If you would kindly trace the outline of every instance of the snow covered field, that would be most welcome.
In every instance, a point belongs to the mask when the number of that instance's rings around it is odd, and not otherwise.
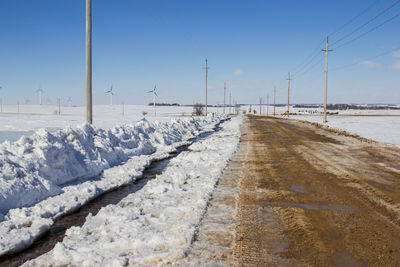
[[[43,128],[47,130],[52,131],[66,127],[75,127],[86,122],[86,107],[61,107],[61,115],[57,114],[58,110],[58,106],[40,105],[20,105],[18,114],[18,106],[3,106],[3,111],[0,115],[0,142],[5,140],[16,141],[20,136],[32,134],[35,130]],[[180,117],[187,117],[191,115],[193,108],[176,106],[174,107],[157,107],[157,116],[154,115],[154,110],[152,106],[140,105],[129,105],[123,106],[121,105],[105,106],[93,106],[93,122],[96,127],[106,129],[119,125],[127,124],[138,121],[144,117],[149,121],[168,122],[171,118]],[[222,113],[222,108],[213,108],[209,107],[208,112]],[[143,112],[148,113],[143,116]]]
[[[362,137],[388,144],[392,144],[400,146],[400,110],[330,110],[327,112],[340,113],[337,115],[328,115],[328,119],[327,126],[344,130],[350,133],[356,134]],[[297,113],[302,115],[293,115],[289,117],[292,119],[304,120],[323,124],[323,118],[321,114],[324,110],[321,108],[294,108],[290,107],[290,113]],[[287,106],[285,107],[276,107],[276,115],[284,113],[287,109]],[[259,106],[252,106],[252,109],[255,109],[259,114]],[[272,115],[273,107],[269,107],[269,115]],[[249,107],[242,107],[242,109],[247,111]],[[264,113],[267,112],[265,107]]]
[[[29,137],[23,137],[17,142],[6,141],[0,144],[0,255],[19,250],[28,246],[53,224],[54,219],[79,207],[88,201],[107,191],[134,181],[153,160],[163,158],[180,146],[188,143],[189,139],[194,137],[205,131],[209,131],[221,118],[209,116],[193,119],[189,117],[178,119],[169,118],[169,122],[150,122],[144,119],[121,126],[115,126],[108,129],[98,128],[85,124],[73,127],[68,127],[50,132],[43,129],[39,130],[33,135]]]
[[[333,115],[328,117],[328,122],[325,124],[330,127],[342,129],[350,133],[353,133],[363,137],[387,144],[393,144],[400,147],[400,113],[398,116],[372,115],[367,116],[363,114],[362,116],[352,115],[347,115],[339,116]],[[321,117],[311,116],[293,116],[293,118],[323,124],[321,121]]]
[[[220,125],[222,130],[199,142],[195,143],[189,147],[189,151],[183,152],[172,160],[164,172],[149,182],[138,192],[130,195],[116,205],[109,205],[101,209],[96,216],[88,216],[85,223],[82,227],[73,227],[68,230],[62,243],[58,243],[53,250],[32,261],[27,262],[24,266],[41,266],[62,265],[85,266],[120,266],[135,265],[146,266],[163,265],[173,262],[184,257],[185,253],[191,242],[215,185],[228,161],[235,151],[239,142],[241,117],[236,117]]]

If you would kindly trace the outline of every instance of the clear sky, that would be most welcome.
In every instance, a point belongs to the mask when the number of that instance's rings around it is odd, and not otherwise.
[[[400,13],[400,4],[398,0],[319,0],[197,0],[93,0],[93,76],[94,104],[108,104],[108,96],[104,93],[112,84],[115,90],[114,104],[146,104],[152,101],[151,95],[145,93],[157,84],[159,88],[157,102],[177,102],[181,104],[204,102],[204,70],[205,58],[209,59],[209,104],[223,103],[223,83],[227,80],[228,90],[239,103],[256,103],[260,97],[269,93],[272,102],[273,87],[277,85],[277,103],[287,102],[287,73],[300,71],[291,82],[291,98],[293,103],[323,103],[325,53],[318,51],[325,46],[324,39],[330,33],[330,43],[334,51],[329,54],[329,70],[328,103],[400,103],[400,50],[390,52],[400,47],[400,16],[357,40],[336,49],[340,45],[381,24]],[[59,96],[65,102],[70,96],[75,105],[83,105],[85,101],[85,0],[0,0],[0,87],[0,96],[6,104],[26,103],[29,98],[31,104],[38,104],[38,94],[34,92],[41,86],[45,92],[43,97],[54,104]],[[394,3],[399,3],[345,39],[340,40]],[[371,5],[369,9],[337,33],[331,34]],[[310,57],[311,63],[302,68],[302,63]],[[357,62],[361,63],[345,68],[340,67]],[[384,52],[389,52],[381,57],[372,58]]]

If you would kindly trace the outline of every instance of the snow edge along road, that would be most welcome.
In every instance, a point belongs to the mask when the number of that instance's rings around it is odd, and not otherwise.
[[[81,227],[72,227],[67,230],[63,242],[56,245],[53,250],[23,265],[28,266],[41,266],[60,265],[91,266],[162,265],[175,262],[185,256],[185,252],[190,245],[196,230],[217,182],[228,162],[237,149],[240,137],[240,125],[243,117],[236,117],[220,125],[222,129],[209,137],[189,146],[189,151],[183,152],[171,161],[162,174],[151,180],[139,191],[126,197],[116,205],[109,205],[101,209],[96,216],[87,216],[85,224]]]
[[[168,123],[151,123],[145,120],[141,120],[134,124],[115,127],[109,130],[97,129],[88,125],[84,125],[75,129],[67,128],[51,134],[42,130],[31,137],[23,137],[18,142],[12,143],[8,142],[0,145],[0,205],[3,209],[10,208],[4,217],[0,212],[0,256],[19,251],[29,246],[52,225],[54,219],[78,208],[107,191],[111,190],[134,181],[153,160],[165,158],[178,147],[188,143],[190,139],[195,137],[204,132],[210,131],[222,118],[209,117],[183,120],[175,119]],[[13,208],[7,205],[7,199],[26,198],[34,206]],[[43,169],[47,171],[53,167],[56,171],[52,175],[62,177],[61,181],[55,182],[60,177],[52,177],[53,181],[46,180],[46,175],[40,176]],[[20,181],[17,175],[11,178],[12,170],[11,166],[18,166],[24,175]],[[57,147],[57,156],[62,158],[66,166],[57,167],[61,161],[50,157],[54,154],[54,147]],[[80,179],[73,176],[68,168],[80,168]],[[56,188],[55,193],[47,188]],[[74,180],[74,183],[62,184]],[[94,137],[89,136],[89,132],[93,133]],[[35,193],[30,194],[29,188]],[[92,137],[92,144],[89,144]],[[96,164],[96,168],[91,167]],[[97,179],[87,179],[92,177]]]

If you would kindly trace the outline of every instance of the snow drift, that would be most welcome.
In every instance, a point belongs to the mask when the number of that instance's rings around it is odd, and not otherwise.
[[[104,192],[134,181],[153,160],[164,157],[178,146],[183,144],[203,131],[210,130],[220,119],[208,117],[193,119],[175,119],[167,123],[149,122],[143,119],[134,124],[115,127],[105,130],[85,124],[75,129],[68,128],[52,133],[44,130],[40,130],[30,137],[23,137],[17,142],[3,142],[0,146],[0,255],[16,251],[30,245],[37,237],[49,228],[55,218],[81,206],[88,201]]]
[[[235,151],[239,142],[241,117],[237,117],[222,124],[222,130],[201,141],[192,144],[187,152],[183,152],[171,161],[163,173],[147,183],[141,190],[126,197],[118,205],[109,205],[101,209],[96,216],[89,215],[83,227],[72,227],[66,231],[66,235],[62,243],[58,243],[53,250],[32,261],[28,261],[24,266],[126,266],[130,265],[139,266],[161,266],[172,264],[185,256],[185,252],[192,241],[216,184],[229,160]]]

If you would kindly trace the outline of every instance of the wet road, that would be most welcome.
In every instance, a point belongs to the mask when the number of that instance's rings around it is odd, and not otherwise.
[[[242,163],[243,169],[237,202],[237,216],[234,253],[236,264],[243,266],[400,266],[400,149],[363,141],[331,132],[307,123],[288,120],[252,116],[245,119],[241,143],[242,151],[246,156]]]

